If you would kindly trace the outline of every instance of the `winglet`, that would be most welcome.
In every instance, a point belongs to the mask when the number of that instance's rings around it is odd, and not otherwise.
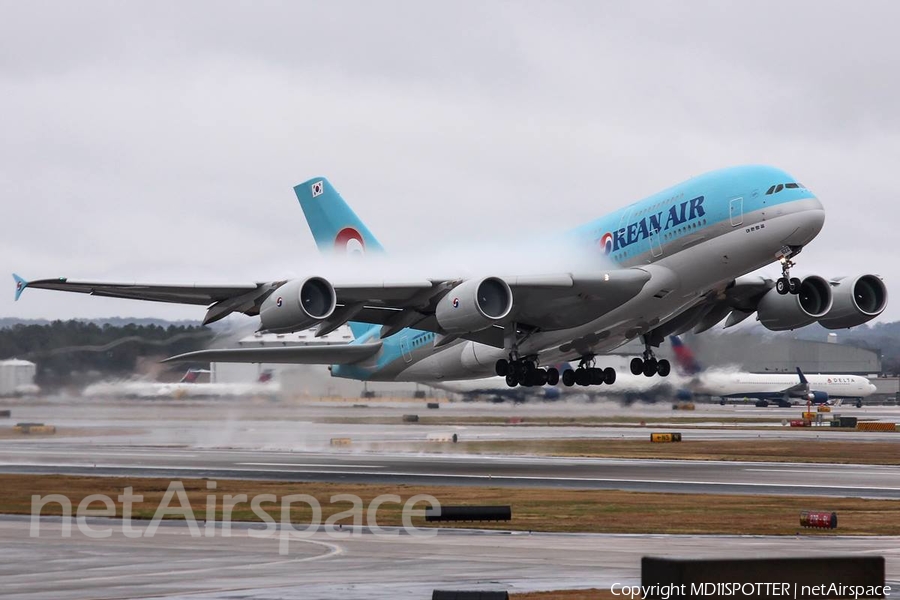
[[[796,369],[800,380],[801,385],[802,384],[807,384],[808,386],[808,381],[807,379],[800,368],[801,367],[797,367]]]
[[[28,285],[28,281],[13,272],[13,277],[16,283],[15,301],[18,301],[22,293]]]

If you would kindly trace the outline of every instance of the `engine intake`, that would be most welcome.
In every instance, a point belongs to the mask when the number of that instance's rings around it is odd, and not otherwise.
[[[458,285],[440,300],[434,312],[440,327],[449,333],[460,334],[483,330],[508,316],[513,308],[513,297],[509,285],[501,279],[494,277],[489,277],[479,280],[469,280]]]
[[[260,308],[260,317],[263,330],[278,333],[286,333],[306,329],[331,315],[336,308],[336,294],[332,285],[326,280],[320,277],[310,277],[305,279],[298,279],[287,282],[271,293],[262,304]]]
[[[765,327],[773,331],[790,330],[808,325],[825,316],[831,309],[833,300],[830,285],[824,278],[817,276],[809,276],[802,281],[798,294],[779,295],[775,288],[768,291],[759,302],[757,309],[759,320]]]
[[[811,403],[815,405],[823,404],[828,403],[829,397],[827,392],[817,391],[812,391],[807,394],[807,398]]]
[[[881,314],[887,303],[887,289],[881,278],[875,275],[868,274],[859,276],[833,279],[831,283],[834,300],[832,308],[818,323],[829,329],[835,329],[848,328],[863,324]]]

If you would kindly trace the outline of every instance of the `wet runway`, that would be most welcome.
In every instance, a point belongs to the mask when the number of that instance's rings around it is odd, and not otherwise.
[[[746,462],[512,457],[469,455],[440,455],[286,452],[191,448],[97,447],[82,444],[34,443],[0,444],[0,473],[56,473],[80,475],[140,476],[175,478],[230,478],[357,483],[605,489],[662,492],[802,495],[883,498],[900,498],[900,467],[888,466]]]
[[[280,402],[246,399],[171,401],[136,400],[99,402],[67,397],[56,401],[2,403],[1,408],[11,407],[13,415],[8,424],[25,421],[46,422],[90,440],[91,445],[187,446],[206,448],[238,448],[295,451],[320,451],[327,448],[332,437],[352,437],[357,444],[419,444],[430,434],[452,432],[464,440],[621,439],[646,439],[650,431],[681,431],[692,440],[808,439],[900,442],[900,434],[891,432],[862,432],[825,427],[793,428],[781,424],[800,417],[801,408],[784,409],[737,406],[697,405],[696,411],[673,411],[668,404],[622,407],[612,402],[585,403],[581,402],[547,403],[522,405],[442,402],[439,410],[429,410],[420,402]],[[865,419],[900,422],[900,408],[894,407],[834,408],[837,413]],[[510,418],[569,418],[577,423],[546,426],[510,426],[502,422]],[[403,414],[416,414],[423,418],[457,419],[456,424],[403,424]],[[640,427],[641,420],[661,418],[692,419],[692,426],[648,423]],[[502,420],[496,424],[468,424],[464,420],[475,418]],[[609,420],[613,425],[588,425],[587,418]],[[67,438],[61,435],[47,441],[64,442]],[[747,420],[736,425],[734,419]]]
[[[563,404],[522,406],[442,403],[440,410],[428,410],[419,403],[274,403],[263,401],[86,402],[69,399],[2,405],[14,411],[8,425],[31,420],[58,426],[59,435],[0,439],[0,473],[54,473],[164,477],[170,479],[215,478],[437,485],[471,485],[710,493],[729,493],[900,498],[900,467],[854,465],[641,460],[420,454],[412,452],[431,433],[456,433],[463,440],[551,439],[556,438],[645,439],[649,432],[680,430],[693,439],[743,439],[755,445],[773,439],[897,440],[900,434],[791,429],[780,424],[801,409],[699,406],[696,411],[675,413],[667,406],[623,408],[613,404]],[[515,591],[609,586],[614,583],[638,583],[642,555],[693,557],[876,554],[886,556],[889,580],[900,580],[900,538],[816,536],[779,537],[544,534],[444,530],[434,539],[364,534],[338,541],[318,532],[309,541],[290,540],[288,556],[279,554],[279,540],[252,538],[249,524],[234,524],[233,537],[192,537],[184,523],[164,523],[153,538],[127,539],[116,529],[109,539],[90,539],[74,528],[71,538],[61,538],[59,519],[41,519],[41,537],[30,537],[28,517],[0,516],[0,588],[5,599],[151,598],[238,599],[429,598],[433,589],[497,589]],[[608,417],[620,426],[555,425],[546,427],[462,424],[452,425],[402,424],[402,414],[448,417],[560,417],[575,418]],[[716,429],[692,429],[669,425],[639,426],[641,419],[688,416]],[[874,407],[841,411],[862,418],[900,421],[899,409]],[[353,437],[352,449],[329,449],[330,437]],[[747,417],[759,429],[742,429],[726,422]],[[365,451],[386,442],[391,452]]]
[[[51,597],[62,600],[129,598],[287,600],[430,598],[432,589],[488,589],[515,592],[552,589],[608,587],[614,583],[637,584],[640,579],[640,558],[646,555],[690,558],[873,555],[885,556],[888,582],[900,581],[900,537],[799,536],[795,537],[541,534],[465,531],[442,531],[433,539],[418,539],[407,535],[381,536],[362,534],[338,541],[318,532],[309,541],[290,540],[287,555],[279,555],[279,540],[250,537],[247,528],[235,526],[231,537],[192,537],[183,522],[164,523],[153,538],[126,539],[116,526],[108,539],[90,539],[73,527],[71,538],[62,538],[59,519],[42,519],[39,537],[30,537],[27,517],[0,517],[0,588],[7,600],[21,600]]]

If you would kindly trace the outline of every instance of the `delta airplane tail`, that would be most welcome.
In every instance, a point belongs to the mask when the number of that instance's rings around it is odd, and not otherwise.
[[[368,252],[383,253],[384,249],[376,238],[325,177],[317,177],[295,186],[294,190],[318,248],[324,254],[331,254],[353,256],[363,256]],[[354,337],[358,339],[379,326],[350,321],[348,324]]]
[[[696,359],[694,353],[688,346],[684,344],[678,336],[671,336],[670,340],[675,356],[675,360],[679,370],[687,375],[697,375],[703,370],[702,367]]]

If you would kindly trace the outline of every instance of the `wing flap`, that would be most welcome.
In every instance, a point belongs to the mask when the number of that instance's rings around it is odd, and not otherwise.
[[[351,364],[365,360],[375,355],[382,347],[381,341],[372,343],[317,346],[297,346],[266,348],[213,349],[191,352],[167,358],[161,362],[207,362],[264,363],[306,364]]]

